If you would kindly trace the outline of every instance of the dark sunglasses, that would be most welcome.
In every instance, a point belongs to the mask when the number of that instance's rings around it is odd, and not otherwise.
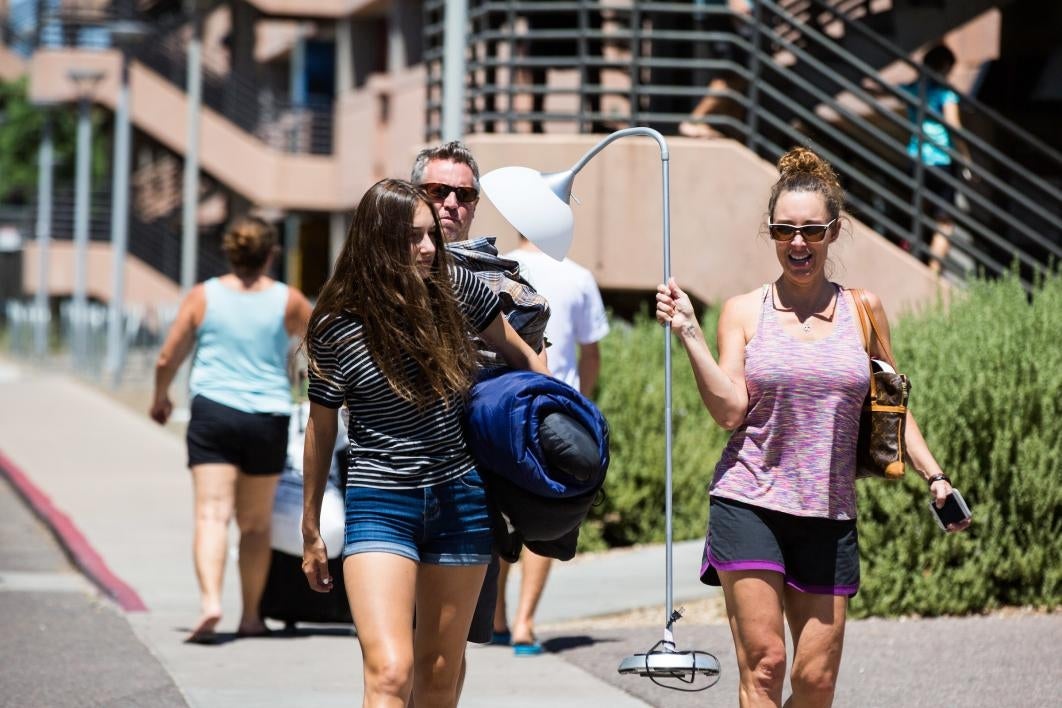
[[[770,236],[773,240],[785,242],[791,241],[799,231],[805,241],[809,243],[817,243],[824,239],[828,231],[837,220],[836,218],[825,224],[806,224],[799,226],[788,224],[782,224],[768,223],[768,228]]]
[[[462,203],[469,203],[474,202],[479,198],[479,193],[477,189],[473,187],[459,187],[441,183],[422,183],[421,186],[432,200],[440,202],[444,202],[451,192],[454,193],[458,201]]]

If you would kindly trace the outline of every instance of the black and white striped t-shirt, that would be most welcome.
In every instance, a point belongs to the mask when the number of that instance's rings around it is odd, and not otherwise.
[[[349,413],[348,435],[349,443],[348,486],[406,489],[432,486],[458,478],[473,468],[474,464],[462,435],[463,401],[459,395],[453,394],[448,408],[442,399],[422,410],[394,393],[368,350],[362,319],[352,315],[343,315],[332,320],[308,343],[323,376],[310,373],[309,396],[311,401],[332,408],[338,408],[346,403]],[[500,301],[470,270],[454,266],[451,277],[460,308],[474,333],[479,333],[499,315]],[[412,370],[416,365],[411,359],[405,363]]]

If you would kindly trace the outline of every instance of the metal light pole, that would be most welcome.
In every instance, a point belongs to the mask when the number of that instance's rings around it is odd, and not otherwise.
[[[185,0],[185,10],[192,18],[192,33],[187,50],[187,122],[185,155],[182,190],[182,238],[180,284],[182,292],[186,293],[195,285],[198,254],[198,227],[197,218],[198,192],[200,111],[202,91],[202,18],[197,9],[197,0]]]
[[[54,147],[52,126],[53,122],[51,110],[45,110],[39,154],[38,199],[36,224],[35,228],[38,253],[38,281],[35,296],[34,308],[35,314],[34,349],[39,362],[47,353],[49,324],[50,320],[49,293],[49,279],[50,271],[49,258],[52,222]]]
[[[441,137],[444,142],[460,139],[463,135],[465,94],[464,89],[466,66],[465,56],[467,19],[468,15],[467,0],[447,0],[445,5],[444,24],[443,87],[441,127]]]
[[[75,207],[74,241],[75,267],[71,314],[73,329],[73,343],[72,350],[75,369],[83,369],[86,363],[87,351],[87,258],[89,238],[91,145],[91,97],[97,84],[105,76],[103,71],[76,67],[68,72],[68,77],[76,84],[78,96],[78,112],[76,158]]]
[[[120,47],[122,56],[119,86],[115,116],[114,156],[113,161],[111,243],[113,269],[111,295],[109,305],[105,372],[111,385],[115,386],[119,383],[124,362],[124,342],[123,325],[125,274],[124,270],[128,244],[128,225],[131,134],[129,96],[129,65],[128,46],[147,32],[138,22],[120,21],[111,26],[111,36]]]
[[[529,168],[517,166],[502,167],[484,175],[480,181],[484,193],[505,219],[521,234],[556,260],[562,260],[571,245],[573,232],[573,215],[570,206],[572,186],[576,175],[594,157],[613,141],[630,136],[650,137],[656,141],[660,150],[662,185],[662,214],[663,282],[667,283],[671,275],[670,237],[669,152],[665,137],[653,128],[633,127],[617,131],[603,138],[567,170],[544,174]],[[617,668],[620,673],[650,677],[655,683],[660,679],[676,679],[689,684],[701,675],[717,682],[720,670],[718,659],[709,653],[697,650],[678,650],[672,626],[683,614],[673,608],[673,544],[672,385],[671,334],[669,326],[663,330],[664,343],[665,519],[665,619],[663,638],[647,651],[625,657]]]

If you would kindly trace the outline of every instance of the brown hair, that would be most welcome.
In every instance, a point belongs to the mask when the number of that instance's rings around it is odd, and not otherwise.
[[[796,147],[783,154],[776,165],[781,175],[771,189],[768,207],[769,220],[773,221],[776,202],[784,192],[817,192],[823,196],[830,220],[837,218],[844,206],[844,193],[836,173],[827,161],[805,147]]]
[[[278,244],[278,235],[275,227],[258,217],[242,217],[232,224],[222,239],[222,248],[234,272],[238,274],[258,271],[264,267],[269,257]]]
[[[440,222],[429,198],[421,188],[403,180],[383,179],[368,190],[355,209],[348,234],[332,274],[321,291],[307,327],[307,353],[311,370],[321,375],[313,342],[336,316],[357,315],[364,326],[364,339],[372,357],[395,394],[422,409],[455,393],[463,395],[470,389],[478,358],[469,336],[469,327],[457,301],[451,281],[452,258],[445,249]],[[423,278],[413,261],[410,238],[416,210],[421,203],[429,207],[435,226],[431,235],[436,251],[429,277]]]

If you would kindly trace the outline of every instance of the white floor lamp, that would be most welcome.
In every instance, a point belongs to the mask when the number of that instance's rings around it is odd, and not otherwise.
[[[670,279],[669,153],[665,139],[658,131],[642,126],[617,131],[605,137],[585,154],[568,170],[544,174],[526,167],[512,166],[495,169],[480,179],[482,190],[502,215],[519,232],[544,252],[557,260],[564,259],[572,243],[573,215],[569,202],[575,176],[593,157],[615,140],[630,136],[652,137],[659,144],[662,167],[663,230],[663,269],[664,283]],[[705,688],[717,682],[720,669],[718,660],[710,654],[695,650],[677,650],[671,626],[682,616],[673,607],[672,472],[672,380],[670,331],[664,328],[665,412],[666,616],[663,639],[646,652],[624,657],[618,668],[620,673],[641,675],[656,680],[662,678],[692,683],[699,674],[713,680]]]

